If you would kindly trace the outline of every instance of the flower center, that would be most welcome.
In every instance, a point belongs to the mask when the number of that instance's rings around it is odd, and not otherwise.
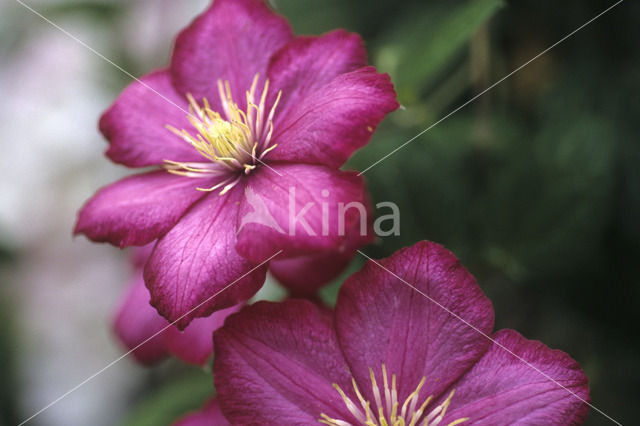
[[[166,128],[191,145],[203,157],[209,161],[197,162],[183,162],[164,160],[164,168],[171,173],[188,177],[217,177],[217,183],[209,188],[196,188],[202,191],[213,191],[222,187],[220,195],[224,194],[238,182],[243,174],[249,174],[276,145],[271,143],[275,111],[281,96],[281,90],[269,112],[265,104],[270,82],[266,79],[259,101],[256,96],[259,75],[255,75],[250,89],[246,93],[246,111],[241,109],[233,99],[229,83],[217,80],[222,112],[213,111],[207,99],[203,98],[201,106],[191,94],[186,95],[189,105],[189,113],[187,117],[193,128],[191,131],[183,129],[179,130],[167,124]]]
[[[424,426],[434,426],[440,424],[451,402],[455,389],[451,391],[447,399],[437,406],[427,409],[434,396],[432,395],[425,399],[422,404],[418,406],[419,393],[427,378],[422,378],[416,389],[409,395],[401,406],[397,398],[396,375],[392,374],[391,387],[389,387],[388,378],[385,364],[382,364],[382,374],[384,386],[383,394],[378,386],[373,370],[369,368],[372,390],[375,401],[377,412],[371,407],[371,402],[364,399],[354,378],[352,378],[352,384],[358,399],[359,405],[353,402],[337,384],[332,384],[342,398],[350,413],[358,420],[359,424],[370,426],[414,426],[420,424]],[[330,418],[322,412],[319,422],[331,426],[348,426],[353,424],[343,420]],[[470,419],[466,416],[450,422],[447,426],[455,426]]]

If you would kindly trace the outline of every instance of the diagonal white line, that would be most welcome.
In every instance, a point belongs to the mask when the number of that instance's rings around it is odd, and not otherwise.
[[[381,158],[357,174],[359,175],[363,174],[400,150],[439,124],[494,88],[510,77],[554,48],[565,41],[572,36],[623,2],[625,0],[619,0],[594,17],[559,40],[535,56],[476,95],[444,116],[434,123]]]
[[[547,379],[566,391],[573,396],[617,425],[622,426],[620,423],[572,391],[561,384],[550,376],[509,349],[455,313],[428,295],[405,280],[379,263],[379,262],[359,250],[356,251],[361,254],[361,255],[395,277],[403,283],[420,294],[427,299],[478,333],[528,366],[540,374]]]
[[[269,258],[192,309],[126,353],[122,355],[65,393],[19,424],[21,426],[25,424],[69,395],[108,369],[146,343],[160,334],[180,320],[194,311],[281,253],[281,249]],[[579,31],[624,1],[620,0],[531,59],[487,88],[391,152],[358,174],[361,175],[434,127],[487,92]],[[555,380],[487,335],[483,332],[395,274],[359,250],[360,254],[391,274],[426,298],[440,307],[512,355],[592,408],[613,422],[621,426],[621,424],[559,383]],[[15,0],[21,5],[84,47],[128,76],[187,114],[189,113],[177,104],[94,49],[20,0]],[[277,174],[281,176],[277,171],[258,160]]]
[[[22,426],[40,414],[53,406],[108,369],[163,332],[210,301],[215,297],[229,288],[251,273],[264,265],[283,251],[284,250],[279,250],[279,251],[238,278],[184,314],[130,350],[114,360],[60,396],[32,415],[21,422],[18,426]]]
[[[162,94],[149,85],[132,74],[93,48],[83,41],[55,23],[51,20],[20,0],[15,1],[24,7],[72,39],[93,53],[97,56],[113,66],[129,77],[157,95],[170,104],[184,112],[184,113],[190,117],[191,113],[180,106],[173,101]],[[258,158],[254,158],[262,165],[263,165],[275,173],[279,176],[283,175]],[[252,155],[253,154],[240,147],[246,154]]]
[[[15,0],[20,4],[27,9],[78,43],[96,55],[116,68],[129,77],[142,85],[156,94],[167,102],[184,112],[185,114],[190,115],[190,113],[186,110],[159,92],[154,89],[143,81],[139,79],[111,60],[99,52],[97,51],[80,39],[76,37],[63,28],[41,14],[20,0]]]

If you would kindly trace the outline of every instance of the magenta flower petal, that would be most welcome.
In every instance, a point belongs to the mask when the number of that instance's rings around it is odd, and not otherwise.
[[[269,270],[279,283],[288,289],[291,297],[313,298],[320,288],[339,276],[350,263],[358,248],[370,243],[375,239],[375,235],[371,229],[364,237],[359,234],[360,229],[353,229],[353,235],[349,236],[344,250],[331,251],[315,255],[300,256],[291,258],[276,258],[270,262]],[[369,206],[367,213],[371,218],[371,207]]]
[[[586,378],[577,363],[564,353],[552,350],[540,343],[526,340],[514,331],[506,330],[495,334],[496,344],[490,346],[488,337],[493,324],[493,309],[471,276],[451,253],[435,243],[421,242],[379,262],[389,271],[371,262],[345,282],[339,294],[333,323],[310,302],[291,300],[279,304],[262,301],[235,314],[213,335],[218,353],[214,362],[214,376],[223,413],[234,424],[312,424],[320,419],[326,424],[465,424],[580,424],[588,411],[581,399],[588,400]],[[539,373],[531,365],[549,375],[580,397],[575,397]],[[388,271],[400,276],[416,289],[410,288]],[[527,364],[505,351],[505,347],[532,365]],[[328,383],[335,383],[335,394],[328,393]]]
[[[344,252],[331,252],[318,255],[311,255],[292,258],[278,259],[277,258],[270,262],[269,270],[278,281],[282,285],[287,288],[293,297],[312,297],[317,291],[321,287],[337,277],[349,264],[353,258],[355,253],[354,251],[346,251]]]
[[[367,54],[362,40],[359,35],[340,30],[335,30],[321,36],[301,36],[297,37],[280,50],[273,56],[269,65],[268,76],[274,89],[283,91],[283,96],[278,106],[278,118],[276,124],[298,107],[304,98],[328,83],[340,74],[350,72],[367,65]]]
[[[171,64],[171,71],[176,88],[182,93],[190,93],[199,100],[206,96],[213,106],[219,104],[217,80],[229,81],[233,96],[242,106],[246,103],[245,91],[250,88],[254,76],[258,73],[265,76],[270,56],[292,38],[292,31],[287,21],[282,17],[272,12],[263,0],[215,0],[210,8],[192,22],[177,38]]]
[[[329,317],[308,301],[290,300],[283,303],[259,302],[229,317],[224,327],[215,334],[216,355],[214,361],[214,380],[221,406],[226,417],[233,424],[316,424],[321,412],[350,419],[340,397],[331,384],[336,383],[347,388],[350,384],[350,375],[337,343]]]
[[[244,256],[255,261],[267,258],[280,250],[284,251],[278,258],[320,253],[327,250],[345,250],[349,239],[355,233],[360,232],[361,219],[364,219],[364,233],[368,233],[366,213],[368,202],[363,179],[354,173],[334,170],[321,166],[310,165],[278,164],[273,167],[280,175],[271,170],[259,169],[248,183],[238,217],[238,251]],[[346,209],[344,214],[339,213],[339,203],[346,205],[351,202],[362,204],[364,215],[355,208]],[[329,213],[323,215],[323,208]],[[257,219],[254,215],[261,215]]]
[[[130,350],[136,348],[132,353],[138,362],[148,365],[156,362],[167,356],[167,352],[162,335],[158,335],[155,339],[147,340],[152,336],[162,331],[167,326],[167,321],[159,315],[149,304],[149,293],[145,286],[141,272],[134,277],[128,287],[115,316],[113,327],[116,334],[125,347]]]
[[[170,353],[185,362],[197,365],[204,365],[213,353],[213,332],[222,326],[227,316],[239,310],[240,304],[232,307],[216,311],[208,317],[194,319],[184,331],[180,331],[177,327],[172,326],[167,332],[164,337],[165,345]]]
[[[133,280],[127,289],[114,320],[114,330],[117,336],[128,350],[133,350],[133,354],[140,363],[147,364],[152,364],[170,355],[174,356],[187,363],[198,365],[204,365],[213,353],[213,332],[223,325],[225,318],[240,309],[240,305],[218,311],[206,318],[197,318],[183,331],[172,325],[150,305],[150,294],[144,283],[142,272],[142,268],[151,253],[150,248],[152,244],[133,251],[132,259],[135,270]]]
[[[497,342],[561,384],[565,389],[548,379],[497,344],[493,344],[488,351],[471,370],[455,384],[455,408],[448,412],[443,421],[443,425],[459,417],[469,417],[474,424],[509,424],[514,425],[555,424],[574,425],[583,423],[588,413],[588,406],[570,392],[574,393],[585,401],[589,401],[587,378],[576,361],[562,351],[550,349],[540,342],[526,339],[514,330],[500,330],[493,337]]]
[[[112,161],[131,167],[142,167],[160,164],[166,159],[177,161],[201,161],[198,153],[181,139],[169,131],[166,126],[171,125],[179,129],[188,127],[189,123],[186,117],[188,108],[186,99],[172,87],[168,70],[159,70],[140,78],[141,83],[137,81],[130,84],[121,94],[114,103],[101,117],[99,125],[101,131],[110,144],[106,154]]]
[[[192,319],[232,305],[253,295],[264,281],[265,265],[204,306],[199,305],[270,257],[314,257],[311,262],[299,259],[309,271],[323,269],[309,286],[313,290],[343,267],[349,254],[349,239],[364,225],[363,233],[370,238],[369,214],[360,215],[359,207],[368,205],[362,178],[337,170],[354,150],[364,145],[385,115],[398,106],[390,79],[366,65],[366,54],[359,36],[338,30],[322,36],[294,39],[289,23],[270,9],[265,0],[217,0],[178,35],[169,69],[156,71],[128,86],[101,119],[100,128],[110,143],[108,157],[130,167],[160,166],[165,171],[132,177],[101,190],[80,212],[76,230],[97,241],[106,241],[122,246],[158,242],[145,268],[144,278],[151,295],[151,303],[170,322],[181,318],[178,325],[183,329]],[[273,217],[269,224],[242,221],[255,209],[243,195],[256,194]],[[279,276],[292,283],[301,269],[291,264]],[[289,188],[298,192],[292,211],[288,209]],[[341,215],[339,205],[360,204]],[[324,224],[322,208],[330,210],[331,218]],[[269,176],[273,167],[280,169],[285,176]],[[299,212],[312,202],[313,211],[307,214]],[[336,264],[329,268],[331,254],[326,251],[334,251]],[[195,188],[212,191],[208,195]]]
[[[344,354],[358,383],[365,384],[364,389],[370,394],[369,367],[379,372],[383,362],[388,370],[397,375],[399,400],[403,401],[417,386],[422,377],[428,378],[421,392],[421,401],[429,395],[438,395],[475,363],[487,349],[489,340],[370,260],[361,271],[349,277],[341,289],[336,306],[336,331]],[[471,276],[454,255],[439,245],[431,242],[421,242],[378,262],[421,292],[487,334],[492,332],[494,317],[492,305]]]
[[[251,262],[240,256],[235,249],[236,239],[235,235],[238,207],[242,194],[241,187],[236,187],[225,195],[209,194],[192,207],[172,229],[159,240],[145,268],[144,277],[152,297],[151,303],[159,313],[172,322],[178,320],[177,324],[182,330],[195,317],[206,316],[215,310],[229,307],[247,299],[257,292],[264,281],[267,267],[263,265],[249,273],[259,262]],[[204,306],[196,307],[211,298]],[[260,260],[265,261],[273,252]],[[222,290],[233,283],[227,290]]]
[[[167,232],[193,203],[202,197],[204,193],[195,189],[199,185],[207,186],[207,179],[187,179],[162,171],[156,171],[128,177],[100,189],[80,210],[74,231],[75,234],[83,233],[93,241],[108,242],[121,247],[147,244]]]
[[[376,128],[386,114],[398,108],[395,91],[388,75],[378,74],[374,67],[365,67],[355,71],[340,75],[301,100],[285,115],[281,116],[275,130],[273,139],[279,145],[269,155],[269,160],[321,164],[331,167],[340,167],[351,155],[355,150],[367,144]]]
[[[351,228],[343,248],[336,251],[329,251],[318,254],[285,258],[276,258],[270,262],[269,270],[279,283],[288,289],[291,297],[313,298],[319,289],[339,276],[350,263],[358,249],[374,241],[375,235],[371,226],[372,210],[371,203],[366,202],[366,211],[368,222],[368,227],[365,235],[361,235],[361,230],[359,226]]]
[[[231,425],[221,412],[219,404],[217,400],[214,398],[207,402],[207,403],[202,410],[185,416],[174,423],[174,426],[226,426]]]

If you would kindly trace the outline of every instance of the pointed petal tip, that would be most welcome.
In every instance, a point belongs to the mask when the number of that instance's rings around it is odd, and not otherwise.
[[[213,312],[245,301],[255,294],[263,284],[266,276],[267,262],[250,262],[235,251],[235,235],[238,206],[237,202],[242,195],[241,189],[237,187],[225,195],[209,194],[195,204],[172,229],[159,239],[144,269],[144,280],[151,294],[151,303],[169,322],[175,322],[178,328],[183,329],[196,317],[207,316]]]

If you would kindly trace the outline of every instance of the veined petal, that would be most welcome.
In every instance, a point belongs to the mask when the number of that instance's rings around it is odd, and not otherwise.
[[[100,118],[99,128],[110,144],[106,154],[113,161],[129,167],[142,167],[161,164],[166,159],[177,161],[200,161],[201,157],[190,145],[167,129],[167,124],[179,129],[191,127],[187,119],[188,105],[186,98],[175,90],[171,83],[168,71],[160,70],[151,73],[130,84],[120,95],[113,104]]]
[[[249,89],[255,75],[259,73],[265,77],[268,62],[272,54],[292,38],[292,31],[287,21],[270,10],[263,0],[215,0],[210,8],[192,22],[177,38],[171,64],[171,71],[175,85],[181,93],[190,93],[197,99],[206,98],[218,105],[218,80],[229,81],[233,96],[244,110],[246,103],[245,91]]]
[[[238,207],[243,192],[239,185],[224,195],[210,193],[192,207],[171,230],[159,240],[145,268],[144,277],[152,297],[151,304],[168,320],[172,322],[178,320],[177,324],[182,330],[195,317],[206,316],[214,311],[231,306],[249,299],[264,283],[267,265],[257,267],[260,262],[252,262],[239,255],[235,250],[236,240],[236,226]],[[260,260],[265,261],[276,252],[272,252]]]
[[[367,144],[378,125],[388,113],[398,108],[395,91],[388,75],[378,74],[374,67],[365,67],[354,71],[340,75],[304,98],[285,115],[279,115],[279,121],[275,127],[273,141],[279,145],[269,155],[269,160],[276,161],[321,164],[331,167],[339,167],[349,158],[354,151]]]
[[[278,106],[278,113],[277,118],[281,121],[289,112],[294,110],[301,103],[303,99],[341,74],[352,71],[367,65],[367,54],[362,40],[359,35],[339,29],[320,36],[298,36],[273,55],[269,65],[268,74],[273,89],[283,91],[283,96]]]
[[[471,276],[454,255],[439,245],[431,242],[422,242],[401,250],[390,257],[377,262],[386,269],[371,261],[346,281],[340,291],[335,311],[337,335],[344,355],[357,381],[367,393],[367,398],[371,400],[369,368],[378,369],[384,363],[388,371],[397,375],[399,401],[404,401],[417,386],[422,377],[427,377],[418,400],[422,401],[429,395],[436,397],[476,362],[488,348],[489,340],[441,307],[447,309],[485,333],[490,334],[493,328],[494,314],[491,304]],[[393,274],[397,275],[416,289],[411,288]]]
[[[589,401],[588,380],[578,363],[567,354],[558,350],[552,350],[540,342],[526,339],[514,330],[500,330],[493,337],[496,341],[474,367],[465,374],[455,385],[454,402],[441,423],[446,424],[451,420],[462,417],[468,417],[473,424],[504,424],[517,425],[550,424],[578,425],[583,423],[587,416],[589,407],[578,398]],[[559,383],[555,383],[508,351],[512,352]]]
[[[368,201],[363,179],[352,172],[345,172],[314,165],[271,164],[276,172],[266,168],[261,168],[251,175],[248,181],[238,217],[238,251],[244,256],[255,261],[265,258],[279,250],[284,250],[278,259],[313,254],[320,254],[328,250],[344,252],[348,247],[349,240],[353,235],[361,232],[366,238],[368,231]]]
[[[204,365],[213,353],[213,332],[221,326],[227,316],[239,310],[240,305],[218,311],[205,318],[197,318],[183,331],[172,325],[150,305],[150,294],[144,283],[142,269],[143,263],[135,268],[134,276],[126,291],[114,320],[114,331],[127,349],[132,351],[138,361],[144,364],[153,364],[169,355],[173,355],[186,363]],[[151,252],[145,247],[134,252],[133,259],[136,263],[146,254],[145,262]]]
[[[200,186],[206,187],[209,181],[205,179],[193,179],[174,175],[164,171],[156,171],[130,176],[101,189],[80,209],[74,231],[75,234],[83,233],[93,241],[106,242],[123,247],[131,245],[144,245],[161,236],[173,226],[190,206],[205,194],[195,189]]]
[[[330,318],[310,302],[301,300],[289,300],[282,303],[258,302],[229,317],[224,326],[215,333],[216,355],[214,361],[214,380],[223,413],[232,424],[316,424],[322,413],[334,417],[351,419],[341,398],[331,384],[337,383],[344,389],[350,389],[350,375],[336,341]]]

